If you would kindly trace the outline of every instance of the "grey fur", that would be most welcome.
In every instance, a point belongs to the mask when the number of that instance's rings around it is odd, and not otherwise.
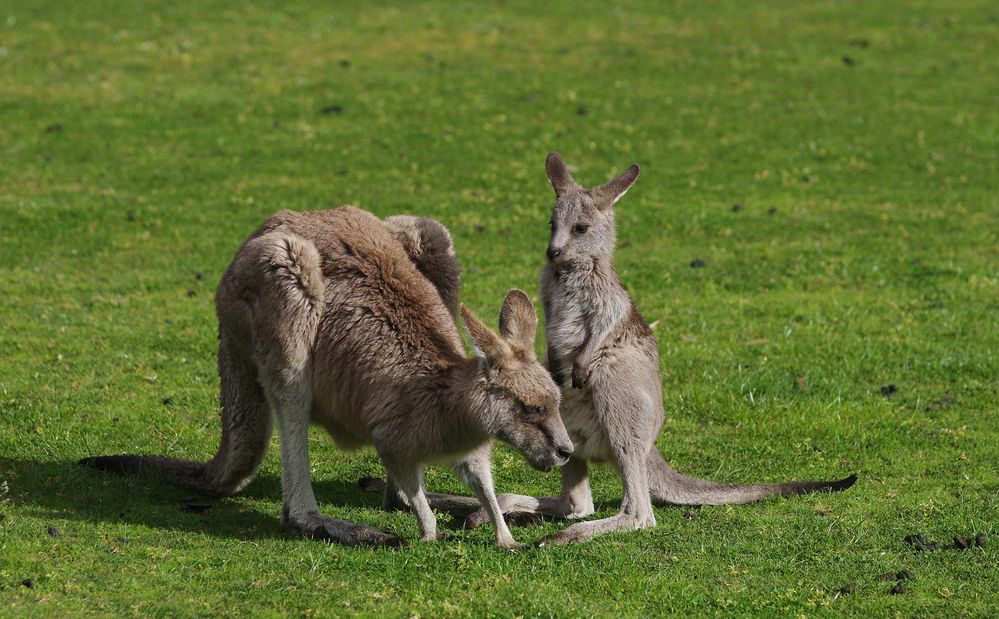
[[[656,525],[652,504],[714,504],[747,503],[778,495],[790,495],[819,490],[843,490],[854,483],[855,475],[836,482],[790,482],[774,484],[725,484],[689,478],[670,468],[654,445],[663,419],[659,357],[655,337],[617,277],[612,260],[615,243],[614,205],[638,178],[640,168],[636,164],[608,183],[588,191],[576,183],[558,153],[550,153],[545,166],[557,198],[552,215],[548,262],[541,275],[541,296],[545,314],[549,367],[562,392],[561,414],[576,450],[562,471],[563,483],[561,496],[541,498],[507,494],[498,496],[503,512],[534,512],[562,518],[578,518],[593,514],[594,508],[588,481],[587,462],[610,461],[622,477],[624,496],[619,513],[611,518],[574,524],[541,543],[561,544],[581,541],[606,532],[640,529]],[[485,520],[481,510],[468,516],[468,526],[476,526]]]
[[[520,290],[511,290],[503,303],[498,336],[462,305],[460,316],[482,358],[466,358],[454,318],[460,274],[447,229],[432,220],[395,216],[384,222],[357,208],[343,207],[334,210],[300,213],[283,211],[271,217],[246,241],[221,279],[217,294],[223,438],[216,457],[206,463],[151,456],[109,456],[85,459],[80,463],[115,472],[148,473],[217,496],[234,493],[251,481],[268,447],[273,411],[281,437],[283,525],[292,532],[351,545],[396,545],[400,539],[367,526],[329,518],[320,513],[309,476],[307,433],[310,422],[324,426],[339,446],[350,449],[373,443],[389,475],[386,506],[403,501],[416,511],[422,540],[437,539],[436,521],[422,480],[425,463],[449,463],[491,515],[500,547],[517,547],[501,514],[491,479],[490,456],[493,436],[509,442],[536,467],[547,471],[566,462],[573,449],[558,413],[560,392],[533,352],[537,318],[529,298]]]

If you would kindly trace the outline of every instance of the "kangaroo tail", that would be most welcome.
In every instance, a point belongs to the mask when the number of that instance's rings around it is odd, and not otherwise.
[[[104,471],[119,474],[147,475],[209,495],[222,496],[235,493],[252,481],[268,447],[272,429],[270,415],[263,392],[250,368],[232,363],[221,346],[219,363],[222,382],[223,427],[221,444],[215,457],[206,462],[190,461],[160,456],[130,455],[100,456],[81,459],[78,463]]]
[[[249,334],[239,332],[249,323],[249,308],[238,299],[239,289],[228,271],[219,286],[217,297],[220,321],[219,372],[221,381],[222,429],[221,444],[215,457],[208,461],[187,461],[163,456],[123,455],[90,457],[80,460],[79,464],[114,473],[149,475],[208,495],[221,496],[235,493],[252,481],[269,445],[272,428],[271,415],[263,389],[258,381],[257,370],[248,351],[239,349],[240,342],[249,340]]]
[[[790,496],[822,491],[842,491],[852,486],[858,478],[855,474],[837,481],[795,481],[776,483],[729,484],[687,477],[676,471],[669,466],[657,449],[652,449],[649,458],[649,479],[651,496],[654,504],[705,505],[740,504],[756,502],[773,496]]]

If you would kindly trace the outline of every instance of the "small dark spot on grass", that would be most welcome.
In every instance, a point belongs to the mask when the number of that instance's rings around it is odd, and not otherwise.
[[[131,508],[122,508],[118,510],[117,514],[119,517],[123,517],[129,514],[132,510]]]
[[[58,537],[62,534],[61,530],[57,527],[53,526],[49,526],[47,529],[47,534],[53,537]]]
[[[29,589],[33,589],[34,587],[33,581],[30,579],[24,579],[19,583],[24,587],[25,587]]]
[[[45,130],[46,133],[58,133],[63,131],[63,126],[57,123],[56,124],[52,124],[46,127]]]
[[[860,48],[865,49],[869,47],[870,43],[869,39],[863,38],[853,39],[849,40],[849,45]]]
[[[923,534],[910,534],[905,537],[904,540],[906,543],[912,545],[921,544],[925,545],[927,541]]]
[[[770,207],[767,212],[768,212],[768,215],[775,215],[778,211],[779,210],[775,207]]]
[[[737,203],[732,205],[730,209],[732,213],[733,212],[739,212],[743,210],[743,206]]]
[[[986,541],[986,537],[984,533],[978,533],[975,537],[975,546],[980,548],[984,548]]]
[[[904,541],[911,546],[913,550],[919,552],[937,550],[937,542],[928,542],[926,538],[923,534],[913,534],[905,536]]]
[[[887,572],[878,576],[879,580],[888,581],[893,581],[898,579],[896,572]]]
[[[687,508],[684,512],[683,516],[687,519],[695,519],[697,516],[697,510],[693,508]]]
[[[581,106],[577,108],[576,113],[577,115],[584,116],[586,115],[588,111],[586,107],[582,106]]]
[[[0,513],[0,521],[2,521],[6,518],[6,514],[4,513]]]
[[[904,569],[898,572],[897,572],[896,576],[897,580],[909,580],[914,579],[914,575],[910,570]]]
[[[195,279],[199,281],[205,280],[204,279],[204,274],[199,272],[195,274]]]
[[[848,55],[843,55],[842,60],[843,64],[847,66],[853,66],[855,63],[854,59]]]
[[[955,536],[953,541],[956,549],[961,550],[965,550],[969,548],[971,544],[968,539],[960,536]]]
[[[570,49],[569,47],[559,47],[556,51],[556,53],[560,55],[564,55],[569,53]]]
[[[339,62],[339,66],[346,69],[346,68],[350,68],[352,66],[352,62],[348,59],[341,59]]]
[[[854,593],[856,588],[854,583],[847,583],[839,589],[839,593],[843,595],[849,595]]]
[[[630,241],[623,241],[619,243],[619,247],[624,249],[628,248],[632,245]]]
[[[890,589],[890,593],[893,595],[898,595],[906,593],[906,588],[903,583],[900,582]]]
[[[173,404],[173,400],[171,397],[167,397],[162,400],[162,404],[168,406],[172,405]]]
[[[477,232],[481,233],[485,232],[486,228],[486,226],[482,224],[474,224],[474,228]]]
[[[196,503],[182,503],[179,510],[192,513],[202,513],[206,511],[212,507],[208,504]]]
[[[186,293],[187,297],[193,297],[197,296],[197,292],[193,289],[189,289]]]
[[[127,211],[126,216],[127,221],[132,222],[136,221],[136,215],[134,211]]]
[[[706,266],[706,262],[700,258],[696,258],[690,262],[690,267],[695,268],[702,268]]]
[[[340,114],[344,112],[344,107],[338,104],[334,104],[322,108],[320,111],[324,114]]]
[[[892,384],[888,384],[881,387],[879,392],[886,397],[890,397],[896,393],[898,389],[897,389],[896,385]]]

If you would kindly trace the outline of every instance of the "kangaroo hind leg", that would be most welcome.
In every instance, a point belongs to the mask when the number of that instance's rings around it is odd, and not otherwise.
[[[320,513],[311,482],[309,469],[308,434],[312,404],[311,380],[312,350],[323,310],[324,282],[320,268],[320,256],[312,243],[294,235],[276,231],[254,238],[244,246],[233,268],[239,289],[249,307],[252,351],[262,388],[278,422],[281,446],[282,480],[282,524],[287,530],[313,538],[334,541],[350,546],[363,545],[399,545],[400,539],[367,526],[325,517]]]

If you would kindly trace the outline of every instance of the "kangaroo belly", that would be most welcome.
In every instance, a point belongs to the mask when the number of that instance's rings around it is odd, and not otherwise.
[[[355,411],[349,405],[345,406],[339,398],[328,398],[328,394],[319,394],[314,399],[311,417],[311,423],[324,427],[339,448],[349,450],[357,449],[366,445],[371,444],[372,440],[366,424],[360,421]]]
[[[573,457],[596,462],[606,461],[612,457],[612,451],[604,425],[599,418],[589,390],[567,388],[562,390],[563,397],[560,412],[564,424],[574,446]]]

